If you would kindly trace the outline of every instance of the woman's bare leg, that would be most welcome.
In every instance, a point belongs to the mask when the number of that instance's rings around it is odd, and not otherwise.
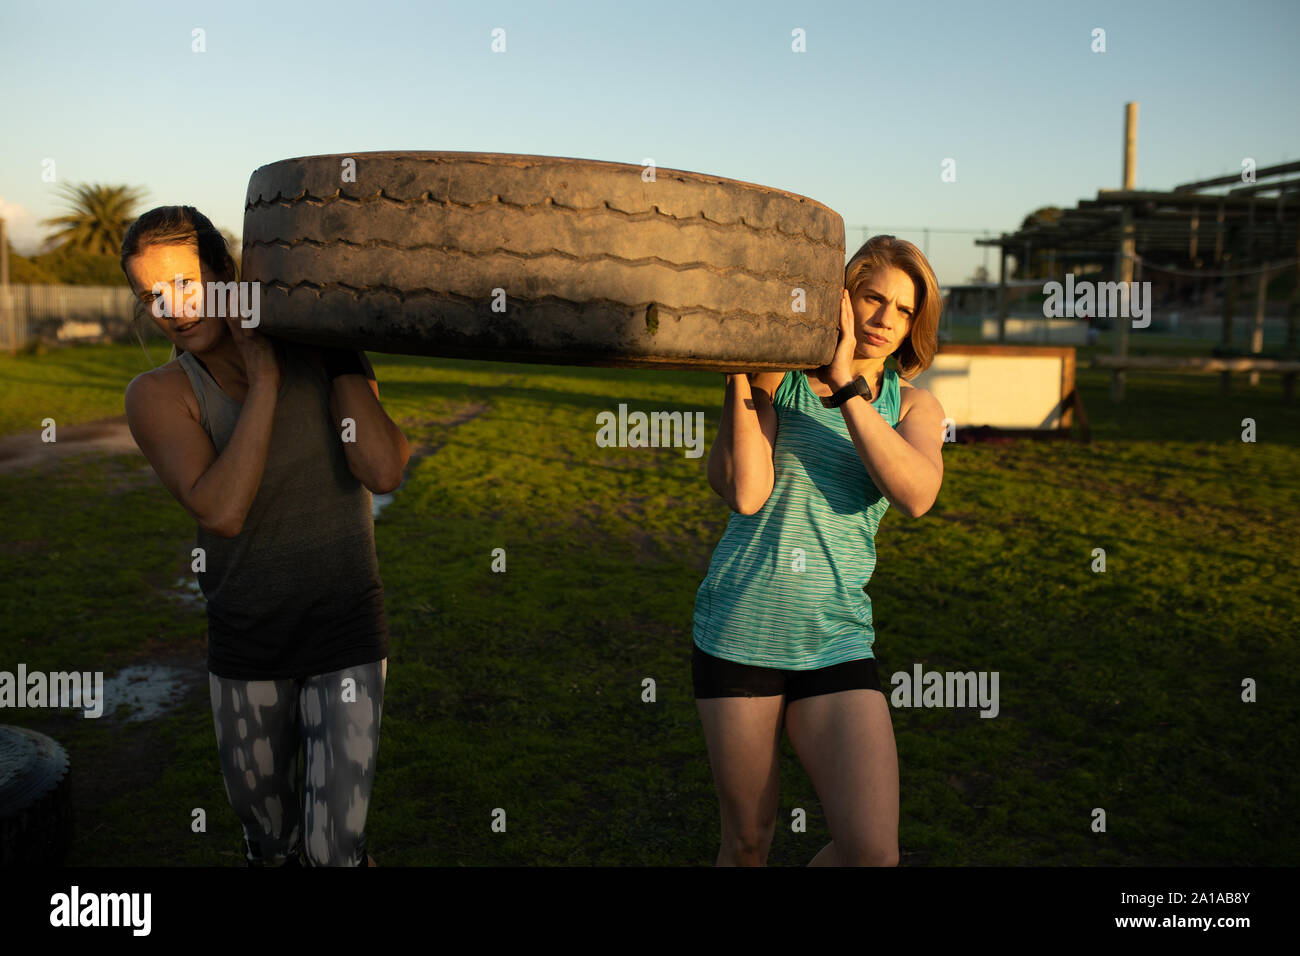
[[[716,865],[765,865],[774,834],[779,796],[779,744],[784,696],[726,697],[697,699],[697,705],[703,724],[721,812],[721,843]]]
[[[859,689],[800,699],[789,704],[786,710],[786,731],[817,791],[833,840],[815,856],[810,865],[898,865],[899,790],[897,753],[888,703],[883,693],[875,690]]]

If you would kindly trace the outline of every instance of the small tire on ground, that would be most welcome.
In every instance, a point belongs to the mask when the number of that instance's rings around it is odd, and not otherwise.
[[[808,368],[829,362],[836,343],[844,268],[844,223],[836,212],[803,196],[713,176],[661,168],[650,175],[642,166],[542,156],[457,152],[379,152],[286,159],[257,169],[250,178],[245,209],[242,279],[259,283],[260,332],[306,343],[387,352],[561,364],[744,371]]]
[[[69,758],[63,747],[51,738],[36,731],[8,725],[0,725],[0,866],[63,865],[71,842],[72,814],[70,788]]]

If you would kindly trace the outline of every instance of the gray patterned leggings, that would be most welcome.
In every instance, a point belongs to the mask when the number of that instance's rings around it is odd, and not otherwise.
[[[243,825],[248,863],[255,866],[278,866],[294,862],[301,851],[304,863],[314,866],[366,866],[365,823],[374,779],[387,659],[301,679],[249,681],[221,678],[209,673],[210,696],[226,795]],[[300,748],[306,753],[302,782],[297,768]]]

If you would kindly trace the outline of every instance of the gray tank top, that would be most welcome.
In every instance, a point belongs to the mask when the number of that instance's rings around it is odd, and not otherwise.
[[[279,343],[285,362],[265,468],[258,490],[239,536],[227,539],[198,528],[196,542],[206,553],[206,571],[197,575],[208,606],[209,670],[220,677],[251,680],[310,676],[379,660],[387,656],[387,627],[374,543],[371,494],[350,471],[338,428],[330,419],[328,378],[293,343]],[[243,405],[225,393],[192,353],[182,352],[178,359],[194,390],[204,427],[219,455],[233,435]]]

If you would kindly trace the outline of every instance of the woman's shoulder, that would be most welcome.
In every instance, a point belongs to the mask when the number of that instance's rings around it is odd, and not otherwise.
[[[161,365],[138,373],[127,385],[127,392],[145,393],[156,396],[170,394],[181,390],[188,386],[188,377],[181,363],[180,355]]]
[[[912,384],[899,375],[898,379],[899,387],[899,422],[912,410],[921,408],[942,410],[936,398],[929,390]]]
[[[128,421],[141,416],[154,414],[158,408],[175,407],[170,404],[179,400],[194,421],[199,421],[200,413],[190,380],[179,356],[162,365],[139,373],[129,383],[125,392],[125,403]]]

